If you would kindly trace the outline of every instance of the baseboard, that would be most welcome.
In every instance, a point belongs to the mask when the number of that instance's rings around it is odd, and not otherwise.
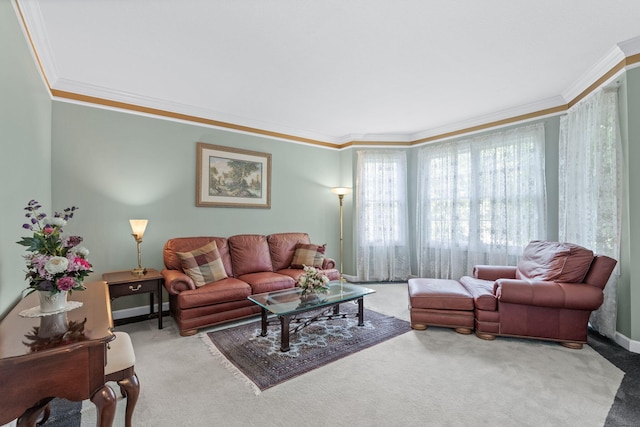
[[[640,341],[632,340],[624,335],[618,332],[616,332],[614,339],[615,342],[622,347],[631,352],[640,354]]]
[[[112,312],[112,316],[114,320],[133,317],[146,315],[149,314],[149,305],[145,305],[141,306],[118,310]],[[163,312],[169,310],[169,303],[165,301],[162,305],[163,309]],[[155,312],[157,312],[157,304],[155,304],[154,307]]]

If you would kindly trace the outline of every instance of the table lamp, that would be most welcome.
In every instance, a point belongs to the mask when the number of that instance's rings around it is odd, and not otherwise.
[[[138,267],[133,269],[132,272],[133,274],[142,275],[146,273],[146,269],[141,266],[141,252],[140,247],[142,240],[143,235],[147,226],[148,220],[144,219],[132,219],[128,222],[130,222],[133,237],[137,243],[137,247]]]

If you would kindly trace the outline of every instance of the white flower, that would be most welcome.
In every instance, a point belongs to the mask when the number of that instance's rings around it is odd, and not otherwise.
[[[64,272],[66,271],[69,263],[68,259],[64,257],[55,256],[50,258],[45,265],[45,270],[49,273],[53,275]]]
[[[51,219],[51,224],[58,227],[62,227],[66,225],[68,223],[61,217],[55,217]]]
[[[89,253],[90,253],[88,249],[87,248],[82,246],[77,246],[79,247],[74,248],[74,252],[84,257],[84,258],[88,257]]]

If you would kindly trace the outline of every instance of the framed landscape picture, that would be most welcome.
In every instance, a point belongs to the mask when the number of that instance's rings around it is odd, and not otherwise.
[[[196,206],[222,207],[270,208],[271,154],[207,144],[198,142],[197,149]]]

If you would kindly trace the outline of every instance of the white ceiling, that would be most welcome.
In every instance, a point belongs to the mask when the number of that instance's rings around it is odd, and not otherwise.
[[[566,104],[620,59],[640,51],[640,0],[438,0],[17,0],[47,79],[52,89],[129,103],[333,143],[353,140],[413,140],[479,123]]]

